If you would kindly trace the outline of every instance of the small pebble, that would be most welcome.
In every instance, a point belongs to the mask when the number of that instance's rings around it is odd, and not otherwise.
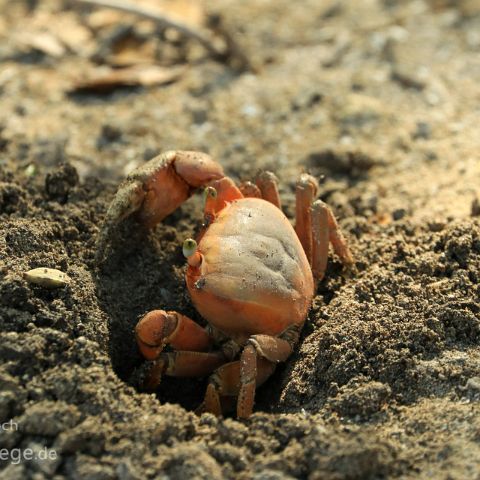
[[[434,220],[436,219],[432,220],[428,223],[428,227],[431,232],[439,232],[443,230],[445,228],[446,224],[444,221],[440,220]]]
[[[25,171],[24,172],[27,177],[32,177],[36,174],[37,170],[35,164],[29,164],[25,169]]]
[[[41,268],[32,269],[24,274],[26,280],[30,283],[42,286],[46,288],[58,288],[67,285],[71,280],[69,276],[59,270],[41,267]]]
[[[395,209],[392,213],[393,220],[397,221],[405,217],[406,213],[406,209],[402,208]]]
[[[107,146],[111,144],[117,142],[121,142],[123,134],[122,129],[119,125],[115,125],[108,123],[102,126],[101,131],[97,139],[96,145],[98,150],[101,150]]]
[[[467,381],[466,386],[466,388],[477,393],[480,392],[480,377],[472,377]]]
[[[432,132],[432,130],[430,124],[426,122],[422,121],[418,122],[417,122],[416,126],[416,130],[412,133],[412,138],[415,139],[426,139],[424,140],[430,139]]]
[[[411,69],[404,67],[396,67],[392,72],[391,76],[392,80],[396,81],[405,88],[409,88],[417,90],[422,90],[426,88],[427,83],[425,78],[421,75]]]

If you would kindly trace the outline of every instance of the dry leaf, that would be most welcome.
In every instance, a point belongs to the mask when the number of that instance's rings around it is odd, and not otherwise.
[[[162,84],[169,83],[179,78],[181,74],[185,71],[184,67],[173,68],[171,67],[149,66],[142,67],[133,69],[141,85],[145,86],[149,86]]]
[[[100,9],[96,10],[93,10],[88,17],[87,21],[90,28],[96,30],[120,24],[124,15],[124,13],[108,9]]]
[[[78,17],[70,13],[64,13],[57,16],[56,21],[50,23],[48,30],[58,38],[65,45],[73,52],[79,53],[85,49],[87,45],[89,45],[92,40],[92,34],[87,28],[78,22]]]
[[[35,49],[53,57],[60,57],[64,55],[66,51],[64,46],[52,33],[46,32],[29,32],[25,31],[17,36],[17,40],[21,45]]]
[[[185,67],[163,67],[152,65],[138,65],[133,67],[118,69],[103,68],[95,70],[88,78],[76,84],[72,89],[73,92],[84,92],[107,93],[120,87],[129,86],[148,86],[168,84],[178,79],[185,70]]]
[[[21,51],[36,50],[55,58],[61,57],[67,53],[67,49],[76,52],[83,51],[88,44],[92,42],[92,35],[88,29],[80,24],[77,16],[70,12],[65,13],[41,11],[34,15],[21,18],[20,21],[12,25],[13,29],[10,35],[10,42]],[[2,22],[0,17],[0,27]]]
[[[115,44],[112,53],[105,58],[106,62],[110,65],[116,67],[125,67],[142,64],[146,64],[150,65],[155,62],[155,58],[157,46],[154,40],[145,41],[132,35],[125,38]]]

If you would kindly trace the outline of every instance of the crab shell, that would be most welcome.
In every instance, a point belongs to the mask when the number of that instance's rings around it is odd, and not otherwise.
[[[186,277],[186,282],[193,302],[200,314],[212,325],[242,345],[253,334],[278,335],[292,324],[303,325],[314,294],[314,281],[310,266],[301,244],[292,226],[281,210],[269,202],[258,198],[241,198],[226,204],[203,234],[198,244],[198,251],[202,256],[202,262],[199,267],[188,266]]]

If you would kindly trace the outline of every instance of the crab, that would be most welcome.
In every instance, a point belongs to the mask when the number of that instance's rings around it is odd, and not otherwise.
[[[132,172],[120,186],[107,212],[97,243],[98,260],[102,262],[112,231],[123,218],[135,214],[142,225],[151,228],[172,212],[198,188],[203,187],[205,201],[203,225],[196,240],[189,238],[184,241],[182,250],[188,264],[185,275],[186,283],[192,302],[207,324],[205,328],[181,313],[162,309],[150,311],[140,319],[135,329],[136,340],[142,356],[149,361],[145,381],[145,388],[153,391],[159,386],[162,376],[187,377],[210,376],[203,403],[199,409],[221,416],[225,407],[236,403],[237,418],[246,418],[252,414],[256,388],[267,380],[279,362],[284,362],[292,353],[310,308],[319,281],[324,277],[330,243],[344,265],[352,266],[353,258],[331,210],[324,202],[316,199],[319,185],[313,176],[302,173],[296,185],[296,222],[294,228],[282,211],[276,176],[270,172],[260,173],[255,183],[245,182],[239,186],[223,173],[222,167],[207,154],[187,151],[169,151],[154,158]],[[167,345],[171,351],[163,351]]]

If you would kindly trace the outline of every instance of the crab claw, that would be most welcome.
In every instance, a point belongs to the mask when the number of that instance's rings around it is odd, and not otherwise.
[[[177,328],[178,320],[175,312],[167,312],[163,310],[154,310],[145,315],[139,322],[135,329],[136,338],[138,346],[143,356],[148,360],[155,360],[162,351],[164,347],[169,341],[171,336]]]
[[[185,151],[168,151],[154,158],[129,174],[125,181],[121,184],[115,196],[108,209],[104,224],[98,237],[96,258],[98,263],[102,261],[109,238],[113,230],[119,222],[133,213],[137,213],[139,219],[147,228],[151,228],[176,209],[182,203],[190,197],[194,190],[224,176],[221,166],[208,155],[204,153]]]
[[[176,350],[201,352],[210,349],[212,339],[206,330],[189,318],[174,311],[154,310],[147,313],[138,323],[135,329],[137,343],[142,354],[147,360],[154,360],[158,358],[165,346],[169,345]]]

